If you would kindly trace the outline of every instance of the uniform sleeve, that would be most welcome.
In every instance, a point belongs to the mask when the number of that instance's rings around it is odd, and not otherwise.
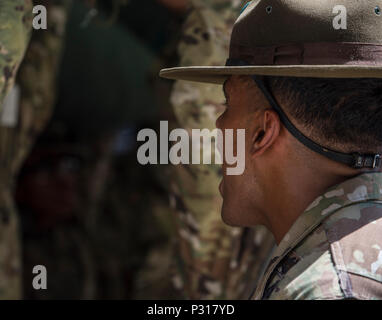
[[[309,255],[304,257],[292,268],[291,268],[275,286],[269,298],[271,300],[341,300],[345,298],[340,286],[338,275],[332,260],[329,250],[323,252],[319,251],[314,251]]]

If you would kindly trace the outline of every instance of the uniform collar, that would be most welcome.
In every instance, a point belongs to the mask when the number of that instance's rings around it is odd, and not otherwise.
[[[353,204],[360,203],[372,200],[382,200],[382,173],[366,173],[355,177],[331,188],[322,195],[315,199],[311,204],[296,221],[280,243],[276,250],[254,295],[254,299],[261,299],[268,280],[273,271],[284,257],[304,239],[324,220],[340,209]]]

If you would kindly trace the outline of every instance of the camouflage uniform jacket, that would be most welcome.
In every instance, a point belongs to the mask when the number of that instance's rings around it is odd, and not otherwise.
[[[279,245],[252,299],[289,300],[297,299],[312,300],[330,300],[357,299],[361,300],[382,299],[382,173],[370,173],[360,175],[330,189],[326,193],[315,200],[298,219]]]

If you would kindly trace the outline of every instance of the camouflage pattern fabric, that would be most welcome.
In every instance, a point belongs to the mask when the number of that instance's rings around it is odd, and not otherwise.
[[[1,0],[0,3],[0,83],[0,108],[4,99],[14,83],[18,68],[22,60],[29,41],[32,24],[32,4],[31,0]]]
[[[274,246],[273,237],[262,227],[251,229],[234,229],[223,224],[220,213],[222,202],[218,189],[221,178],[220,166],[215,165],[174,166],[175,174],[172,185],[173,195],[170,202],[177,212],[175,218],[178,230],[178,273],[174,278],[174,283],[178,289],[186,293],[186,298],[197,299],[247,299],[252,289],[248,284],[253,285],[259,278],[269,255]],[[181,66],[202,65],[221,65],[225,63],[228,53],[230,34],[232,26],[245,2],[230,0],[193,0],[190,13],[184,25],[183,35],[179,47]],[[179,126],[189,131],[193,129],[214,129],[216,120],[223,110],[224,97],[220,86],[179,81],[175,83],[171,100]]]
[[[39,1],[48,7],[48,30],[36,31],[33,35],[30,46],[26,54],[24,62],[19,71],[17,82],[20,88],[21,95],[19,103],[18,122],[14,126],[0,125],[0,177],[1,233],[0,244],[0,299],[16,299],[21,298],[21,273],[20,244],[18,220],[13,198],[14,180],[37,135],[44,127],[50,116],[54,101],[55,91],[55,78],[65,26],[65,12],[64,7],[70,2],[66,1]],[[29,36],[32,26],[32,2],[24,0],[12,0],[8,1],[0,0],[0,67],[2,71],[2,77],[0,77],[0,96],[2,100],[15,82],[16,71],[29,41]]]
[[[258,299],[285,300],[299,299],[310,300],[333,300],[350,299],[369,300],[382,299],[382,173],[371,173],[360,175],[330,189],[324,194],[316,199],[299,218],[281,242],[253,298]]]
[[[6,155],[7,160],[12,169],[13,174],[17,174],[31,148],[35,140],[45,127],[50,119],[52,114],[56,96],[56,80],[61,59],[61,53],[64,40],[67,16],[71,0],[61,0],[47,1],[38,1],[45,6],[48,12],[48,25],[47,30],[37,30],[33,32],[31,42],[19,71],[17,83],[20,87],[21,95],[20,102],[19,123],[15,128],[3,129],[2,135],[8,135],[7,143],[19,146],[11,149],[6,146],[1,145],[1,156]]]
[[[20,246],[18,225],[18,221],[11,193],[11,184],[12,182],[10,170],[6,156],[8,155],[3,152],[3,146],[6,145],[13,150],[15,146],[7,141],[7,135],[0,128],[0,144],[1,148],[0,157],[1,164],[0,165],[0,299],[17,299],[21,298],[21,273]],[[0,0],[0,112],[2,109],[4,99],[14,85],[16,74],[24,54],[29,41],[32,24],[32,2],[29,0]]]

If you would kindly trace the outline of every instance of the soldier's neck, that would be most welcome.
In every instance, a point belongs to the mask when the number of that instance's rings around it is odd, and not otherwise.
[[[272,194],[276,194],[275,198],[269,200],[270,205],[268,213],[268,227],[273,234],[277,243],[279,244],[297,220],[314,200],[326,192],[329,188],[346,180],[355,175],[353,171],[339,170],[335,171],[326,169],[322,170],[313,170],[310,168],[305,168],[301,167],[295,169],[284,171],[283,176],[278,184],[278,191],[274,190]]]

